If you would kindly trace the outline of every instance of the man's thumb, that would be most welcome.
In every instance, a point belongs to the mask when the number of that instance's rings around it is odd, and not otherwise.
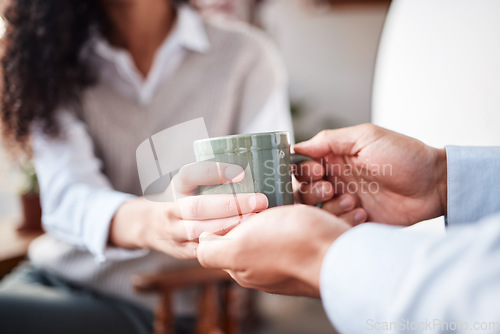
[[[355,145],[360,137],[362,133],[359,126],[350,127],[333,130],[324,130],[319,133],[309,140],[295,145],[294,149],[296,153],[304,154],[312,157],[313,158],[320,158],[329,154],[338,155],[350,155],[355,153],[354,150]]]

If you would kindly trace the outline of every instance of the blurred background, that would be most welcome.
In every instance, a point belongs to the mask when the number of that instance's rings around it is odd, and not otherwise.
[[[266,31],[273,39],[281,52],[289,74],[290,90],[290,100],[295,123],[296,141],[308,139],[323,129],[347,126],[370,121],[371,93],[376,54],[380,36],[390,1],[372,0],[358,1],[354,0],[338,1],[306,0],[195,0],[195,4],[208,15],[224,15],[254,24]],[[0,153],[0,218],[12,217],[19,213],[20,208],[17,199],[17,193],[25,182],[23,175],[10,165],[2,147]],[[0,35],[4,30],[3,20],[0,20]]]
[[[258,26],[270,35],[281,52],[289,74],[289,91],[295,125],[296,142],[308,139],[322,129],[342,127],[370,121],[372,83],[378,45],[390,1],[367,0],[363,1],[348,0],[342,1],[312,0],[197,0],[193,2],[207,15],[224,15]],[[262,333],[330,333],[334,332],[323,311],[320,302],[316,300],[259,294],[258,299],[259,312],[264,322]],[[36,192],[32,171],[29,167],[22,170],[10,165],[3,148],[0,152],[0,226],[4,228],[0,234],[0,259],[10,256],[8,251],[1,251],[2,245],[12,244],[12,227],[22,221],[21,194]],[[3,21],[0,19],[0,34],[4,33]]]

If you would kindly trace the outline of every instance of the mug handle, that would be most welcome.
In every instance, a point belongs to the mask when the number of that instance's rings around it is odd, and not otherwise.
[[[301,154],[291,153],[290,156],[290,164],[292,165],[296,165],[303,162],[308,161],[314,161],[314,159],[306,155]]]

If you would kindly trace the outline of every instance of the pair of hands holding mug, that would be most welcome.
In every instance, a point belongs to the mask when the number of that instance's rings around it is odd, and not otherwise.
[[[199,186],[241,182],[245,176],[243,168],[237,165],[207,161],[194,163],[182,167],[172,180],[161,201],[157,202],[144,198],[137,198],[124,203],[115,214],[110,229],[110,243],[123,248],[144,248],[157,250],[181,259],[195,259],[200,235],[205,231],[219,235],[225,234],[241,222],[268,208],[268,200],[264,194],[252,193],[205,195],[197,195]],[[295,182],[294,186],[296,202],[313,205],[328,201],[329,211],[352,224],[360,223],[366,219],[365,210],[356,207],[360,204],[354,195],[348,194],[335,198],[332,184],[324,178],[324,169],[320,163],[306,162],[301,169],[306,172],[298,178],[311,180],[307,183]]]
[[[422,220],[429,219],[446,213],[446,154],[444,150],[434,149],[414,139],[368,124],[359,126],[322,132],[309,141],[296,145],[295,151],[323,161],[303,163],[309,168],[299,168],[297,178],[305,182],[296,188],[297,198],[308,205],[324,202],[323,210],[312,206],[299,205],[267,209],[267,198],[261,194],[218,195],[196,195],[198,186],[242,181],[244,174],[243,169],[234,165],[203,163],[188,165],[181,170],[171,183],[167,193],[172,195],[170,203],[154,202],[141,197],[125,202],[117,211],[110,225],[110,244],[125,248],[146,248],[158,250],[176,257],[186,259],[197,257],[203,266],[226,269],[237,282],[244,286],[261,289],[270,292],[319,296],[319,271],[326,251],[338,237],[355,225],[366,220],[382,223],[407,226]],[[354,195],[341,190],[360,189],[365,184],[374,182],[377,186],[376,191],[359,191]],[[390,166],[390,173],[379,172],[384,165]],[[334,198],[334,187],[338,192]]]
[[[355,210],[364,212],[368,221],[397,225],[408,226],[420,221],[446,214],[447,198],[447,175],[446,154],[444,150],[430,147],[415,139],[369,124],[344,129],[323,131],[311,140],[295,145],[295,151],[323,161],[322,166],[325,177],[337,190],[357,189],[355,200],[362,207]],[[203,266],[224,269],[242,286],[259,289],[273,293],[314,296],[319,297],[319,280],[321,265],[326,252],[335,240],[359,222],[341,219],[334,213],[340,206],[339,200],[347,194],[337,194],[341,195],[325,202],[322,210],[314,207],[301,205],[273,208],[252,217],[222,236],[207,232],[200,236],[197,251],[198,259]],[[320,165],[309,162],[311,170],[318,170],[315,175],[319,178]],[[372,182],[377,186],[370,189],[361,189]],[[314,205],[314,201],[304,197],[306,203]],[[384,171],[383,166],[389,167]]]
[[[212,162],[198,162],[182,167],[172,181],[166,193],[171,196],[166,203],[159,204],[167,219],[163,221],[156,219],[159,224],[155,228],[148,230],[151,234],[150,241],[156,241],[154,248],[183,259],[195,258],[199,236],[204,232],[210,232],[219,235],[225,234],[241,222],[268,208],[268,200],[264,194],[254,193],[203,195],[197,195],[198,187],[204,185],[216,185],[242,181],[245,175],[242,167],[236,165]],[[362,209],[356,207],[360,205],[355,195],[345,194],[340,198],[334,198],[334,190],[332,184],[324,179],[324,169],[321,164],[313,162],[305,162],[301,169],[305,173],[300,175],[298,179],[310,181],[302,183],[294,181],[294,197],[297,203],[314,205],[328,201],[328,208],[331,213],[354,225],[366,221],[366,212]]]

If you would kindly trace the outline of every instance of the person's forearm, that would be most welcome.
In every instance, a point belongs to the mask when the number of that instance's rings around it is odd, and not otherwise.
[[[500,286],[497,279],[500,272],[500,248],[498,242],[500,235],[500,215],[496,215],[468,227],[459,227],[442,236],[437,236],[404,232],[394,228],[378,224],[364,224],[354,228],[334,242],[323,262],[321,276],[321,294],[326,312],[338,330],[344,333],[363,333],[375,329],[372,325],[402,321],[417,324],[432,319],[434,328],[431,332],[443,332],[435,323],[453,322],[458,323],[480,321],[495,322],[498,327],[498,316],[495,309],[500,293]],[[457,305],[475,305],[471,308],[456,307]]]
[[[150,202],[144,198],[140,197],[123,203],[116,212],[110,224],[109,243],[114,246],[129,249],[147,248],[146,235],[148,223],[152,220],[151,214],[153,210],[150,207]]]

